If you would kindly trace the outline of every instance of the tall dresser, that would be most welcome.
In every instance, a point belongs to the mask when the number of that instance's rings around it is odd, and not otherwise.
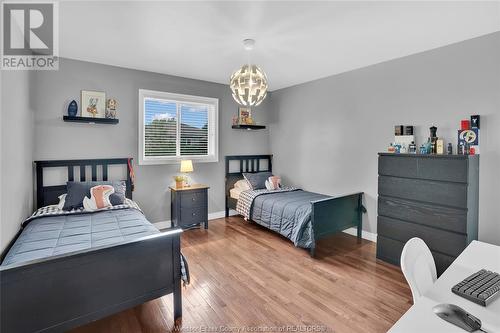
[[[396,265],[400,265],[400,258],[404,243],[414,236],[423,239],[429,247],[433,255],[439,275],[444,271],[472,240],[476,240],[478,235],[479,156],[453,155],[425,155],[380,153],[378,163],[378,204],[377,237],[377,258]]]

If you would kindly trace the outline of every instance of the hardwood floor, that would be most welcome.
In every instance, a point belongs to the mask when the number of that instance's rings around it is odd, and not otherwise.
[[[342,233],[321,241],[317,249],[317,259],[310,258],[307,251],[296,248],[288,240],[253,223],[244,222],[239,216],[210,221],[209,230],[199,229],[186,231],[182,236],[182,251],[188,261],[191,274],[191,284],[183,289],[183,317],[182,330],[188,332],[236,332],[235,327],[267,327],[268,332],[281,325],[318,325],[317,330],[335,332],[385,332],[411,305],[411,293],[399,268],[376,260],[375,255],[375,243],[363,240],[359,243],[355,237]],[[76,329],[74,332],[170,332],[173,328],[172,296],[169,295]]]

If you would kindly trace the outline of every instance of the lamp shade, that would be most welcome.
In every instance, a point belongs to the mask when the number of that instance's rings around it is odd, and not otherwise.
[[[180,172],[185,173],[193,172],[193,165],[191,160],[182,160],[181,163]]]
[[[230,79],[230,86],[234,100],[239,104],[243,106],[258,106],[265,98],[267,94],[268,84],[266,75],[262,69],[255,65],[244,65],[243,67],[233,73]]]

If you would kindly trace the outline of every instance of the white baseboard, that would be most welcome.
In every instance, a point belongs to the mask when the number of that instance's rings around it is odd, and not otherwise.
[[[376,242],[377,240],[377,234],[362,230],[362,238],[369,241]],[[342,231],[345,233],[355,236],[357,236],[357,229],[353,227]]]
[[[167,221],[161,221],[152,223],[156,228],[160,230],[170,228],[171,226],[171,221],[169,220]]]
[[[362,230],[362,238],[376,243],[377,238],[377,234]],[[171,220],[161,221],[153,223],[158,229],[162,230],[171,227]],[[207,219],[212,220],[225,217],[225,211],[217,211],[219,212],[209,213]],[[357,228],[350,228],[343,231],[348,234],[355,236],[357,236]],[[239,215],[235,210],[230,210],[229,216]]]
[[[152,223],[154,226],[160,230],[168,228],[172,227],[171,226],[171,220],[167,220],[165,221],[160,221]],[[208,216],[208,220],[211,220],[225,217],[225,211],[218,211],[220,212],[209,213]],[[230,210],[229,212],[229,216],[239,215],[238,214],[235,210]]]

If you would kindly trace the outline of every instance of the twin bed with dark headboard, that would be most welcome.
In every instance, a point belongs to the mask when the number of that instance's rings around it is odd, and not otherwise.
[[[1,332],[61,332],[98,319],[170,293],[174,295],[174,318],[177,322],[182,317],[181,277],[180,228],[161,233],[148,222],[139,211],[131,209],[118,209],[90,213],[38,218],[28,223],[19,233],[2,255],[2,264],[0,268]],[[66,185],[44,186],[44,170],[48,168],[67,167],[68,181],[74,181],[74,168],[80,168],[80,181],[86,181],[86,167],[90,167],[92,180],[97,181],[98,167],[102,169],[102,181],[108,181],[108,165],[123,165],[127,166],[126,197],[132,199],[132,188],[129,159],[117,159],[36,161],[37,207],[58,204],[58,196],[66,192]],[[64,233],[71,233],[69,237],[62,237]],[[85,248],[74,250],[76,245]],[[89,227],[95,231],[87,232]]]
[[[315,255],[316,244],[318,240],[351,227],[357,227],[357,236],[361,239],[362,223],[362,214],[365,210],[362,204],[363,192],[334,197],[303,191],[294,191],[279,193],[265,192],[254,198],[252,204],[250,219],[283,235],[293,241],[296,246],[307,248],[310,252],[311,256]],[[236,155],[226,156],[225,163],[225,209],[226,217],[229,216],[230,209],[236,209],[239,199],[232,198],[230,192],[238,181],[244,178],[242,173],[255,173],[267,171],[272,173],[272,155]],[[296,223],[294,215],[303,215],[299,227],[291,224]],[[236,164],[236,169],[231,166]],[[307,240],[300,240],[301,237]]]

